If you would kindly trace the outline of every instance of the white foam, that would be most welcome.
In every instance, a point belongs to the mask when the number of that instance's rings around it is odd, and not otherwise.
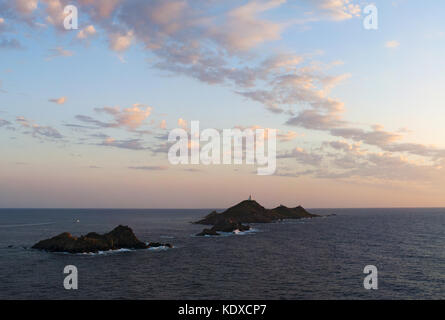
[[[239,229],[234,230],[233,234],[238,235],[244,235],[253,234],[257,232],[259,230],[252,228],[248,229],[250,230],[243,231],[237,230]]]
[[[156,251],[164,251],[170,249],[170,247],[164,246],[160,246],[158,247],[153,247],[147,248],[147,250]]]
[[[232,232],[227,232],[217,231],[219,235],[206,235],[202,236],[192,235],[194,237],[200,237],[198,238],[204,237],[213,238],[222,237],[237,236],[241,236],[250,234],[254,234],[258,232],[259,232],[259,230],[254,228],[250,228],[249,230],[245,231],[241,231],[237,229]]]
[[[135,251],[134,249],[122,248],[119,249],[103,251],[94,252],[88,253],[89,252],[82,253],[78,253],[81,255],[105,255],[119,253],[126,252],[130,252]]]
[[[93,256],[105,255],[123,253],[127,252],[140,251],[140,249],[134,249],[123,248],[119,249],[111,250],[104,251],[92,252],[74,253],[75,254],[73,255]],[[148,248],[145,250],[156,251],[164,251],[170,249],[172,249],[166,246],[160,246],[158,247],[154,247]],[[68,255],[73,253],[67,252],[56,252],[54,253]]]

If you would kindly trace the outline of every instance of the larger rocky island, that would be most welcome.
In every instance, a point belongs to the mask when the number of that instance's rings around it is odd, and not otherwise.
[[[110,232],[103,234],[92,232],[80,237],[75,237],[67,232],[62,233],[52,238],[40,241],[31,248],[53,252],[84,253],[96,253],[100,251],[104,251],[122,249],[144,249],[163,246],[170,248],[173,247],[169,244],[155,243],[152,242],[147,244],[137,239],[132,230],[132,229],[127,226],[120,225]]]
[[[212,225],[211,229],[205,229],[196,236],[219,235],[219,232],[247,231],[251,227],[242,223],[267,223],[287,219],[298,219],[319,217],[318,215],[310,213],[300,206],[293,208],[289,208],[285,206],[281,205],[273,209],[266,209],[254,200],[249,199],[241,202],[220,213],[214,211],[201,220],[194,222],[195,224]]]

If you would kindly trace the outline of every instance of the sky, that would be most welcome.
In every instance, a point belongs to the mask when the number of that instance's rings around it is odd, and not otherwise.
[[[225,208],[250,196],[267,207],[302,205],[309,208],[341,207],[445,207],[445,133],[444,129],[445,37],[444,4],[438,1],[382,0],[370,2],[358,0],[150,0],[0,0],[0,208]],[[277,129],[277,169],[272,176],[259,176],[252,165],[172,165],[167,158],[169,132],[177,127],[189,128],[191,120],[200,122],[201,129],[266,128]],[[74,5],[78,12],[78,29],[66,30],[64,26],[66,5]],[[367,15],[362,9],[373,4],[378,10],[378,29],[366,29],[363,23]]]

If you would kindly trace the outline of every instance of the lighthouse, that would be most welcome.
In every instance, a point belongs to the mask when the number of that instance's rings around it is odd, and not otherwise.
[[[250,194],[248,200],[251,201],[252,200],[252,196]]]

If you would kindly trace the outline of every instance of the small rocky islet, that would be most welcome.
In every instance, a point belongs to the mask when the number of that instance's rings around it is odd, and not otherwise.
[[[222,232],[246,231],[251,229],[249,225],[244,225],[248,223],[269,223],[286,219],[298,219],[319,217],[319,215],[309,213],[301,205],[294,208],[289,208],[285,206],[281,205],[273,209],[266,209],[257,202],[249,197],[249,200],[245,200],[235,205],[220,213],[214,211],[201,220],[194,222],[195,224],[212,225],[212,228],[206,228],[195,236],[218,236]]]
[[[82,236],[76,237],[67,232],[62,233],[49,239],[43,240],[35,244],[32,248],[35,249],[51,252],[86,253],[96,253],[100,251],[105,251],[123,249],[144,249],[160,247],[172,248],[172,245],[168,243],[151,242],[147,244],[139,240],[128,226],[119,225],[110,232],[103,234],[92,232]]]

